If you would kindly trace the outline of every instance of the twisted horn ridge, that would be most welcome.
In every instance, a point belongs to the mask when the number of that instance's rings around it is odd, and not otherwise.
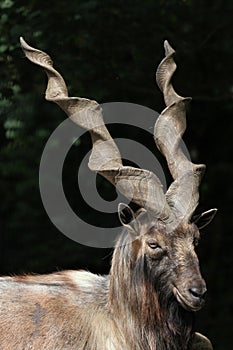
[[[201,164],[200,165],[194,164],[189,160],[182,146],[182,136],[186,128],[186,105],[192,98],[182,97],[175,92],[171,82],[172,77],[176,69],[176,65],[173,58],[175,52],[166,40],[164,44],[165,50],[165,57],[160,64],[156,73],[157,84],[163,93],[166,106],[159,117],[155,125],[154,136],[157,147],[166,158],[169,169],[174,181],[169,188],[166,194],[166,198],[169,205],[176,216],[186,221],[189,221],[198,204],[199,198],[198,188],[205,169],[205,165]]]
[[[48,85],[46,91],[46,99],[56,103],[76,123],[90,132],[93,144],[92,152],[89,161],[89,168],[94,171],[98,172],[119,189],[121,193],[138,205],[145,208],[154,216],[165,222],[170,222],[173,215],[168,204],[160,181],[158,177],[150,171],[122,165],[120,153],[117,147],[104,124],[101,107],[97,102],[85,98],[75,97],[68,97],[67,87],[63,78],[53,67],[52,59],[46,53],[31,47],[25,42],[23,38],[20,38],[21,44],[27,58],[44,69],[48,77]]]
[[[160,181],[156,175],[149,171],[123,165],[119,150],[104,124],[101,106],[95,101],[78,97],[69,97],[64,79],[53,67],[52,59],[45,53],[30,46],[20,37],[22,47],[28,59],[44,69],[48,77],[48,85],[46,91],[46,99],[59,105],[74,122],[90,132],[93,144],[92,152],[89,161],[89,168],[99,173],[119,189],[121,193],[138,205],[146,209],[155,217],[174,228],[181,221],[190,221],[193,214],[198,204],[199,196],[198,188],[206,166],[194,164],[190,161],[182,143],[182,136],[186,128],[186,105],[192,99],[179,96],[175,91],[171,82],[172,77],[176,69],[176,65],[173,58],[175,52],[166,40],[164,44],[165,50],[165,57],[160,64],[156,74],[157,84],[163,93],[166,107],[160,115],[155,125],[154,136],[157,147],[166,158],[169,169],[174,180],[165,195]]]

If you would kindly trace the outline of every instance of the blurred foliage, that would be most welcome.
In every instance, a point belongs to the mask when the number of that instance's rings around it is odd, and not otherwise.
[[[161,95],[155,84],[155,69],[163,56],[162,43],[167,38],[177,50],[176,61],[178,65],[178,73],[174,78],[176,89],[183,95],[194,97],[188,116],[188,129],[185,135],[185,141],[189,148],[194,162],[207,162],[207,172],[201,187],[201,201],[200,210],[215,206],[220,210],[214,222],[206,231],[200,253],[200,258],[209,288],[209,300],[205,309],[199,313],[197,318],[198,328],[212,339],[216,349],[232,349],[233,288],[232,275],[233,258],[232,251],[233,238],[232,234],[233,224],[232,214],[233,188],[231,184],[233,173],[232,159],[233,149],[232,137],[233,129],[233,71],[232,58],[233,52],[232,27],[233,1],[158,0],[92,1],[85,0],[73,1],[1,0],[0,5],[0,113],[1,132],[0,170],[1,176],[0,191],[1,195],[0,228],[0,267],[1,273],[46,272],[64,268],[87,268],[100,274],[109,270],[110,250],[88,248],[71,241],[55,229],[48,219],[41,202],[38,184],[38,173],[40,158],[48,136],[64,118],[63,113],[55,106],[44,101],[46,77],[40,70],[25,60],[19,44],[19,36],[23,36],[32,45],[48,52],[67,81],[70,94],[93,98],[101,102],[121,101],[141,104],[160,111],[163,107]],[[80,161],[86,150],[90,148],[89,140],[84,138],[70,151],[65,172],[70,177],[67,186],[68,198],[77,204],[76,193],[71,195],[75,182],[72,160]],[[88,220],[89,211],[84,205],[79,209]],[[108,221],[113,217],[97,217],[95,222]],[[111,191],[107,184],[102,183],[106,192]]]

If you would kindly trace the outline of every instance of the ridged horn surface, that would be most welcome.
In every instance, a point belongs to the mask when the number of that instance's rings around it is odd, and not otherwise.
[[[183,97],[177,94],[174,89],[171,80],[176,69],[176,65],[173,57],[175,52],[166,40],[164,44],[165,50],[165,57],[160,64],[157,70],[156,75],[157,83],[163,94],[166,107],[159,117],[155,125],[154,136],[157,147],[166,158],[169,169],[174,181],[169,188],[166,194],[168,204],[178,217],[183,219],[189,221],[198,204],[199,198],[199,193],[198,188],[206,166],[202,164],[198,165],[191,162],[186,151],[182,140],[182,136],[186,128],[186,105],[192,99],[188,97]]]
[[[107,179],[119,189],[122,194],[140,206],[145,208],[154,216],[165,222],[172,220],[172,215],[166,200],[161,183],[158,177],[150,171],[122,165],[120,153],[115,143],[109,133],[104,123],[103,119],[101,106],[97,102],[85,98],[75,97],[69,97],[65,82],[61,75],[53,68],[53,64],[51,58],[45,53],[30,46],[21,38],[21,45],[27,58],[44,69],[48,77],[48,83],[46,91],[46,99],[59,105],[73,121],[90,132],[93,144],[92,152],[89,161],[89,165],[90,169],[99,173]]]

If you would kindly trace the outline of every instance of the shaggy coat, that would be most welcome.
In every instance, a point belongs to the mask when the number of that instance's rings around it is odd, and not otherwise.
[[[97,276],[85,271],[68,271],[42,276],[4,277],[0,279],[0,349],[11,350],[168,350],[212,349],[210,343],[201,336],[194,333],[193,314],[203,306],[206,286],[200,272],[198,260],[195,252],[200,236],[197,226],[204,227],[215,216],[216,208],[199,215],[194,215],[199,199],[198,187],[205,169],[205,165],[192,163],[183,149],[181,139],[186,127],[185,108],[190,98],[179,96],[172,86],[171,79],[176,67],[173,48],[165,41],[165,56],[158,68],[156,75],[158,85],[163,93],[166,107],[155,123],[154,136],[157,147],[166,158],[170,172],[174,180],[165,194],[160,179],[151,171],[123,165],[120,153],[104,123],[101,106],[95,101],[79,97],[69,97],[65,81],[53,65],[51,58],[44,52],[29,46],[21,37],[21,44],[27,58],[44,69],[48,77],[48,85],[46,91],[46,99],[59,105],[74,122],[90,132],[93,144],[92,152],[89,161],[89,168],[103,176],[143,211],[136,217],[128,206],[119,205],[119,217],[122,224],[126,228],[118,240],[113,256],[111,270],[109,276]],[[127,220],[126,211],[131,216]]]
[[[173,292],[173,279],[180,270],[184,269],[181,259],[178,267],[167,252],[163,257],[149,257],[144,247],[143,240],[165,234],[153,225],[150,230],[133,240],[132,235],[124,231],[119,240],[114,251],[111,270],[109,276],[98,276],[85,271],[67,271],[46,275],[32,275],[9,277],[1,277],[0,282],[0,348],[6,350],[36,350],[40,349],[53,350],[170,350],[185,350],[190,349],[194,335],[193,326],[193,311],[186,310],[178,301]],[[198,265],[190,260],[190,268],[197,273]],[[189,242],[190,235],[194,232],[187,230],[186,241]],[[184,270],[188,280],[190,275]],[[186,245],[183,241],[182,250]],[[143,225],[139,228],[143,231]]]

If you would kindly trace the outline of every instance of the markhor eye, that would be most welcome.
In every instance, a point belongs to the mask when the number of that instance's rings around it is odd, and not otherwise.
[[[161,249],[160,245],[156,242],[154,241],[151,241],[147,242],[148,246],[152,249],[156,249],[157,248]]]

